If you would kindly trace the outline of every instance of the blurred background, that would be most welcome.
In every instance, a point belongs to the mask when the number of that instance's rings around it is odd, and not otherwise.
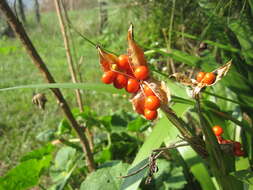
[[[101,72],[96,48],[89,43],[74,31],[78,31],[83,35],[95,43],[119,55],[127,52],[127,43],[126,38],[129,25],[133,22],[135,29],[135,39],[144,50],[148,61],[152,70],[157,70],[152,74],[159,79],[169,81],[168,76],[176,72],[183,72],[192,78],[200,70],[211,71],[232,59],[234,64],[228,76],[214,88],[210,88],[209,92],[233,99],[241,103],[240,105],[225,101],[206,94],[204,98],[213,102],[223,110],[238,118],[244,118],[250,122],[252,117],[253,93],[253,61],[253,26],[252,22],[253,14],[253,3],[249,0],[238,1],[226,0],[127,0],[123,1],[117,0],[62,0],[72,25],[70,29],[71,37],[71,51],[80,74],[77,78],[84,83],[100,83]],[[41,89],[21,89],[16,91],[6,91],[0,93],[0,175],[4,174],[18,162],[20,157],[29,151],[40,147],[43,143],[51,141],[63,122],[61,110],[49,90]],[[58,83],[71,82],[70,74],[67,69],[65,50],[53,0],[8,0],[9,4],[24,26],[36,48]],[[15,37],[11,29],[7,24],[4,18],[0,13],[0,89],[14,86],[45,83],[40,74],[34,67],[19,41]],[[82,91],[84,105],[98,116],[105,116],[115,114],[126,118],[133,113],[129,99],[130,95],[114,95],[92,91]],[[128,144],[119,144],[111,149],[110,156],[99,162],[116,159],[131,163],[145,138],[144,132],[152,124],[146,122],[141,124],[145,129],[133,130],[134,135],[124,134]],[[38,109],[32,102],[33,95],[37,93],[45,93],[48,100],[45,110]],[[64,95],[69,102],[72,108],[77,107],[74,90],[62,89]],[[182,87],[172,84],[171,89],[173,95],[182,94]],[[188,114],[186,118],[193,126],[199,124]],[[99,144],[105,137],[97,137]],[[185,183],[178,187],[183,190]],[[123,153],[121,155],[117,154],[120,149]],[[113,137],[119,140],[122,136]],[[185,91],[183,96],[187,97]],[[137,118],[136,114],[132,117]],[[98,147],[97,152],[101,151]]]

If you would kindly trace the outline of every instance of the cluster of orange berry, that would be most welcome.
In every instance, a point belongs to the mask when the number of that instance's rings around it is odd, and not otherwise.
[[[104,73],[101,79],[102,83],[109,84],[113,83],[114,87],[118,89],[120,89],[125,88],[127,92],[132,93],[137,93],[141,87],[142,92],[143,90],[145,95],[145,96],[143,113],[138,113],[144,115],[146,119],[151,120],[152,120],[156,119],[158,114],[157,110],[160,106],[160,100],[155,94],[151,88],[146,84],[145,85],[144,80],[148,79],[149,75],[149,71],[148,67],[144,65],[138,66],[134,68],[130,66],[129,59],[127,55],[120,55],[117,61],[112,67],[113,70],[108,71]]]
[[[216,75],[212,72],[207,72],[209,73],[204,72],[200,72],[196,75],[196,79],[198,83],[199,82],[209,85],[212,85],[210,84],[214,83],[215,79],[216,79]]]
[[[245,154],[243,150],[242,151],[242,146],[240,142],[229,140],[223,139],[221,135],[223,134],[223,130],[222,127],[221,127],[217,125],[212,128],[214,133],[216,136],[217,140],[219,144],[231,144],[233,147],[233,154],[236,156],[243,156]]]

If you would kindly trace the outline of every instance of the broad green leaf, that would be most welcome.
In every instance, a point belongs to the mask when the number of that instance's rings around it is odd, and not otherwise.
[[[8,172],[7,174],[0,178],[0,190],[20,190],[27,189],[34,186],[38,184],[40,175],[42,170],[49,167],[52,159],[52,153],[54,149],[53,145],[48,144],[41,148],[28,153],[24,156],[21,159],[21,163],[9,171]]]
[[[175,189],[183,189],[187,182],[184,176],[183,170],[182,167],[179,167],[174,164],[172,163],[174,162],[170,162],[167,160],[159,159],[158,158],[157,163],[159,169],[158,172],[154,174],[154,178],[152,182],[155,184],[155,188],[156,190]]]
[[[88,189],[95,190],[102,190],[100,189],[107,190],[114,190],[119,189],[120,185],[120,183],[123,181],[119,177],[124,175],[129,165],[124,163],[119,163],[111,167],[107,167],[99,169],[89,175],[86,179],[81,185],[80,190],[90,190]]]
[[[44,156],[51,155],[54,150],[54,146],[50,144],[48,144],[46,145],[41,148],[40,148],[28,153],[21,158],[21,162],[22,162],[32,159],[36,159],[38,160],[43,159]]]
[[[74,148],[68,147],[64,147],[62,148],[58,151],[56,156],[55,159],[55,165],[57,168],[66,169],[67,169],[70,164],[71,163],[72,163],[76,153],[76,150]]]
[[[64,189],[64,188],[72,174],[78,165],[80,160],[82,157],[75,152],[77,152],[76,149],[69,147],[63,147],[58,151],[56,156],[54,165],[50,168],[50,175],[52,179],[56,184],[52,187],[49,189],[56,190],[60,190]]]
[[[99,163],[100,164],[108,161],[112,159],[112,155],[110,149],[106,147],[107,148],[105,148],[101,151],[96,154],[95,155],[95,159],[96,163]]]
[[[93,91],[111,93],[120,94],[124,94],[124,90],[115,89],[113,86],[109,85],[102,84],[98,83],[52,83],[48,84],[38,84],[24,85],[12,87],[4,88],[0,89],[0,91],[4,91],[21,89],[25,89],[25,88],[29,89],[34,88],[59,88],[74,89],[93,90]]]
[[[153,149],[156,149],[160,147],[163,142],[168,136],[170,129],[172,125],[168,120],[166,117],[162,117],[157,123],[152,132],[147,138],[138,153],[129,170],[128,169],[128,174],[129,174],[135,171],[144,166],[147,162],[149,156]],[[145,177],[146,170],[143,170],[143,171],[137,174],[132,176],[125,179],[120,189],[123,190],[133,190],[137,189],[143,177]],[[174,109],[178,115],[182,115],[189,107],[189,105],[177,104],[176,103],[173,107]]]
[[[69,123],[66,119],[62,119],[57,128],[57,135],[62,135],[68,133],[70,133],[72,128],[71,127]]]
[[[53,140],[54,138],[55,140],[55,134],[56,130],[54,129],[50,129],[43,131],[38,134],[35,138],[36,138],[36,140],[43,142],[48,142]]]
[[[145,119],[141,117],[137,117],[136,119],[129,122],[127,126],[127,128],[129,131],[136,132],[140,132],[146,129],[150,126],[150,123]]]
[[[14,168],[9,171],[6,175],[0,178],[0,190],[24,190],[32,187],[38,184],[39,180],[39,175],[41,170],[44,166],[43,165],[44,161],[42,160],[31,159],[21,163]]]

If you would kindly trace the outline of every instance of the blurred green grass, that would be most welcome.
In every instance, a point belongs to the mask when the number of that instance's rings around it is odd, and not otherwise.
[[[0,167],[0,175],[2,175],[6,170],[14,165],[24,153],[40,146],[40,142],[35,138],[39,133],[51,129],[55,129],[63,116],[59,107],[55,99],[49,90],[41,89],[20,89],[22,90],[0,92],[0,109],[2,110],[0,114],[0,147],[1,151],[0,158],[1,162]],[[56,15],[52,12],[42,14],[40,27],[35,22],[34,14],[28,15],[28,22],[25,27],[35,47],[39,53],[57,82],[71,82],[70,73],[68,72],[65,51]],[[13,86],[44,83],[42,76],[32,63],[18,39],[1,38],[0,41],[0,73],[0,88],[12,87]],[[98,7],[90,10],[74,11],[69,12],[70,19],[76,29],[85,34],[87,37],[95,42],[107,42],[106,47],[109,41],[113,40],[112,46],[107,48],[120,53],[126,52],[126,36],[128,24],[123,27],[117,26],[117,36],[112,35],[110,39],[102,38],[110,31],[104,31],[106,32],[98,37],[99,32]],[[96,49],[72,31],[74,48],[74,60],[78,63],[82,55],[83,57],[80,67],[83,82],[100,82],[101,72]],[[123,98],[120,96],[90,91],[82,91],[84,104],[89,106],[100,115],[105,115],[114,112],[120,108],[132,109],[127,97]],[[46,93],[48,101],[45,111],[39,110],[32,102],[33,93],[38,93],[40,92]],[[75,95],[74,90],[68,89],[63,89],[62,92],[72,108],[76,107]],[[113,16],[109,18],[117,17],[116,14],[121,12],[114,9],[112,12]]]

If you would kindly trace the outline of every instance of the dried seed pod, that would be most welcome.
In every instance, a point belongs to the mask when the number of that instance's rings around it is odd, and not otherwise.
[[[199,47],[198,51],[201,52],[207,49],[208,47],[207,43],[203,42],[201,42],[199,46]]]
[[[39,94],[35,94],[32,99],[32,103],[39,107],[39,108],[43,110],[45,109],[45,105],[47,101],[47,99],[44,93],[37,93]]]
[[[213,73],[215,76],[215,77],[214,81],[206,83],[205,80],[201,80],[199,83],[197,80],[193,79],[191,79],[185,75],[181,73],[175,73],[170,76],[174,77],[180,83],[186,86],[188,86],[192,87],[192,93],[191,93],[193,97],[197,97],[201,90],[201,89],[207,86],[212,86],[214,85],[226,75],[230,68],[232,63],[232,61],[230,61],[225,64],[217,69],[209,73]]]
[[[137,43],[135,42],[133,32],[133,25],[131,24],[129,29],[128,32],[128,37],[127,35],[128,43],[128,53],[130,65],[133,70],[134,71],[136,67],[141,66],[147,66],[147,63],[145,58],[143,49],[139,47]]]
[[[116,66],[118,61],[118,57],[116,55],[109,53],[105,51],[101,48],[98,45],[97,47],[98,51],[100,60],[100,64],[104,72],[112,70],[115,70],[116,69],[115,65]]]

